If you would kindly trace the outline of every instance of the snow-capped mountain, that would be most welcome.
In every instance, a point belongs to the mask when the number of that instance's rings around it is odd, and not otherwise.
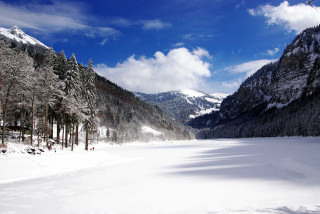
[[[232,118],[237,116],[242,113],[252,109],[261,104],[265,103],[267,104],[266,109],[269,109],[273,107],[280,108],[288,105],[293,101],[298,99],[302,96],[307,96],[312,94],[320,85],[320,26],[307,29],[297,36],[292,43],[288,45],[280,59],[276,62],[264,66],[253,75],[244,81],[236,93],[224,100],[221,107],[221,118]]]
[[[30,36],[25,33],[20,29],[19,30],[18,26],[14,26],[10,29],[2,28],[0,28],[0,36],[1,36],[14,40],[18,42],[21,42],[25,44],[38,45],[42,46],[43,47],[48,48],[48,47],[36,39]]]
[[[222,101],[227,95],[222,93],[207,94],[203,92],[187,89],[179,91],[172,91],[154,94],[148,94],[137,92],[135,93],[138,97],[147,102],[154,105],[157,105],[172,117],[181,122],[186,123],[190,120],[197,117],[202,115],[211,113],[213,111],[219,111],[220,105]]]
[[[207,137],[249,137],[266,136],[319,135],[320,113],[319,105],[320,103],[320,25],[316,27],[306,29],[294,39],[292,43],[286,47],[280,59],[276,62],[264,66],[242,83],[237,91],[223,100],[221,104],[220,111],[217,117],[204,118],[208,120],[200,122],[205,125],[207,121],[214,119],[216,121],[210,122],[212,130],[203,135]]]

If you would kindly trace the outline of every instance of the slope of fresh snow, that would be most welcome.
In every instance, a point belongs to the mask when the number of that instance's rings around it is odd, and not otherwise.
[[[16,41],[21,42],[26,44],[37,45],[44,46],[42,47],[48,48],[48,47],[36,39],[26,34],[20,29],[16,26],[15,26],[10,29],[2,28],[0,28],[0,35],[4,35],[3,36]]]
[[[120,146],[103,144],[95,145],[95,151],[84,152],[78,151],[74,153],[68,152],[57,154],[0,158],[0,213],[20,213],[27,214],[48,213],[75,213],[79,214],[90,213],[179,213],[184,214],[199,213],[203,214],[212,213],[320,213],[320,193],[320,138],[313,138],[267,138],[245,139],[222,139],[206,141],[165,142],[124,144]]]
[[[194,116],[193,114],[189,115],[190,119],[191,117],[192,119],[202,115],[209,114],[213,111],[219,111],[219,109],[214,107],[213,108],[205,109],[203,109],[199,111],[195,112]]]
[[[180,92],[185,95],[189,97],[201,97],[205,96],[205,94],[201,92],[189,89],[183,89],[185,90],[181,90]]]
[[[231,94],[225,93],[214,93],[210,94],[210,95],[219,99],[223,99],[222,100]]]

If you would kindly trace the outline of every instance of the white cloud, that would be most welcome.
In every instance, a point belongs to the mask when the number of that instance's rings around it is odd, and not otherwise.
[[[171,27],[172,25],[171,23],[167,22],[165,22],[159,19],[141,20],[131,20],[124,18],[120,17],[116,17],[108,21],[111,25],[122,27],[138,26],[145,30],[160,30]]]
[[[183,40],[188,41],[202,40],[206,40],[213,37],[213,35],[211,34],[194,33],[193,33],[189,33],[182,36],[182,38]]]
[[[274,24],[279,25],[283,25],[289,32],[294,31],[298,33],[302,32],[306,28],[315,26],[320,24],[320,7],[313,7],[306,4],[302,4],[302,3],[295,5],[290,6],[288,1],[284,1],[278,6],[273,6],[268,4],[263,6],[261,6],[255,9],[249,9],[248,12],[253,16],[264,16],[267,20],[267,24],[272,25]]]
[[[129,90],[149,93],[153,93],[174,90],[178,90],[187,88],[198,89],[203,85],[205,77],[210,77],[210,70],[211,64],[203,60],[204,57],[211,57],[207,51],[201,48],[191,51],[185,48],[177,48],[169,51],[167,55],[159,51],[154,54],[154,57],[149,58],[143,57],[137,58],[134,56],[129,57],[126,61],[119,63],[114,67],[109,67],[104,64],[99,64],[95,67],[95,71],[99,74]]]
[[[78,30],[83,30],[89,28],[83,21],[84,17],[81,14],[81,9],[75,5],[71,5],[58,2],[55,2],[49,5],[32,4],[20,5],[13,5],[6,3],[0,1],[0,25],[8,27],[10,26],[17,25],[20,27],[39,30],[44,31],[61,31],[65,29]]]
[[[184,46],[184,43],[183,42],[179,42],[174,44],[173,43],[173,47],[180,47]]]
[[[279,52],[279,48],[274,48],[273,50],[271,49],[272,50],[267,50],[266,55],[273,56]]]
[[[103,39],[100,43],[100,45],[104,45],[111,39],[117,37],[120,33],[119,31],[113,28],[107,27],[96,27],[98,28],[94,28],[88,29],[85,35],[88,37],[94,38],[98,37]]]
[[[146,30],[160,30],[166,28],[171,27],[171,23],[164,22],[158,19],[153,19],[155,20],[145,20],[141,21],[142,25],[142,28]]]
[[[89,25],[89,17],[86,15],[84,10],[85,6],[80,3],[74,4],[68,3],[64,3],[57,1],[53,1],[52,3],[44,4],[39,4],[34,2],[30,4],[18,5],[13,5],[0,1],[0,26],[11,27],[17,25],[23,29],[31,29],[43,32],[53,33],[57,32],[80,33],[92,38],[102,38],[102,45],[106,43],[110,38],[115,37],[119,34],[119,31],[110,27],[94,27]]]
[[[269,60],[267,59],[263,59],[261,60],[257,60],[244,63],[232,66],[230,66],[224,69],[226,71],[228,71],[232,73],[246,73],[246,75],[247,77],[253,74],[254,73],[263,66],[269,63],[277,61],[274,59]]]
[[[242,79],[240,79],[236,80],[227,82],[222,82],[222,86],[235,90],[236,89],[240,86],[243,81]]]

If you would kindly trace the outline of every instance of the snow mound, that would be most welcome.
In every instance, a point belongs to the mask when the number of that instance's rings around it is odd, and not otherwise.
[[[21,42],[25,44],[38,45],[42,46],[46,48],[48,48],[48,47],[36,39],[30,36],[25,33],[20,29],[16,26],[14,26],[10,29],[2,28],[0,28],[0,35],[4,35],[3,36],[16,41]]]

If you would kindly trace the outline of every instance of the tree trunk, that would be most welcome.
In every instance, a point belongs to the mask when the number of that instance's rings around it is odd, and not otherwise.
[[[73,151],[74,147],[74,133],[73,135],[74,131],[74,123],[73,123],[71,131],[71,142],[72,148],[71,146],[71,151]]]
[[[53,125],[54,119],[52,115],[51,117],[51,121],[50,119],[51,125],[51,130],[49,138],[53,139]]]
[[[57,119],[57,136],[56,141],[59,146],[60,143],[60,124]]]
[[[31,115],[31,132],[30,130],[31,138],[31,147],[33,144],[33,138],[34,124],[34,101],[35,97],[34,92],[32,96],[32,100]]]
[[[24,131],[25,119],[26,115],[25,114],[22,118],[21,123],[22,124],[20,124],[22,128],[21,127],[22,137],[22,142],[24,142],[24,135],[25,129]]]
[[[78,147],[79,143],[78,145],[79,141],[78,143],[79,133],[79,127],[77,122],[76,127],[76,129],[75,142]]]
[[[64,136],[65,130],[63,125],[62,128],[62,132],[63,130],[62,135],[62,150],[64,147],[64,138],[65,134]]]
[[[85,130],[86,134],[85,141],[85,150],[89,151],[88,150],[88,141],[89,133],[87,125],[86,124]]]
[[[72,144],[72,133],[73,125],[74,124],[70,123],[70,127],[69,136],[69,144]]]
[[[68,146],[68,116],[66,116],[66,123],[65,127],[66,125],[65,132],[65,148],[69,147]]]
[[[21,143],[22,133],[22,123],[21,125],[22,121],[22,117],[20,117],[20,123],[19,136],[19,145]]]
[[[38,140],[37,138],[38,142],[38,147],[40,147],[40,139],[39,132],[38,130],[37,136]]]
[[[49,150],[48,139],[49,135],[49,131],[48,128],[49,130],[48,115],[48,94],[46,95],[45,106],[45,114],[44,118],[45,128],[45,134],[44,132],[45,136],[44,135],[46,143],[46,144]]]

